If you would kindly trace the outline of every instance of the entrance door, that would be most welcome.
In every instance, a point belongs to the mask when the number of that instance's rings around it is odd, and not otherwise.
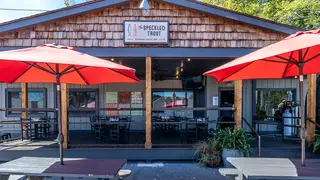
[[[234,103],[234,90],[230,90],[232,89],[228,90],[220,90],[220,107],[233,107]],[[220,111],[220,117],[232,117],[233,115],[233,111]]]

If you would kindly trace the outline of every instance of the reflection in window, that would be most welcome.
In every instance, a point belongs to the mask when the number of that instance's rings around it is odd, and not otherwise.
[[[29,89],[28,96],[28,107],[31,108],[45,108],[46,106],[46,101],[45,89],[37,89],[39,90],[33,89]],[[22,106],[22,93],[20,89],[8,89],[6,95],[8,99],[7,102],[7,108],[21,108]],[[11,111],[10,111],[6,114],[11,115],[16,115],[20,116],[21,112]],[[31,114],[44,114],[40,112],[31,112],[33,113],[28,113]]]
[[[286,111],[291,111],[291,107],[295,106],[295,104],[296,104],[294,100],[295,95],[295,91],[291,90],[271,90],[265,89],[267,90],[257,90],[255,95],[256,113],[257,120],[260,120],[267,119],[267,117],[282,117],[282,114]]]
[[[82,90],[80,91],[70,90],[69,95],[69,108],[96,108],[97,106],[97,91],[95,90]]]
[[[172,108],[178,108],[176,107],[184,108],[182,107],[189,108],[193,108],[193,96],[194,98],[193,92],[181,91],[177,91],[179,92],[153,92],[152,95],[152,107],[155,108],[167,108],[167,110],[158,112],[153,114],[153,115],[158,116],[166,116],[187,117],[193,117],[193,111],[174,111],[169,109]]]

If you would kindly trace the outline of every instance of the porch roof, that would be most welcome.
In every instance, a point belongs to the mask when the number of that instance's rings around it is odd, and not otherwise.
[[[8,32],[11,31],[36,25],[42,23],[56,20],[97,10],[109,7],[126,3],[131,0],[97,0],[93,1],[51,11],[15,20],[7,22],[0,24],[0,33]],[[217,16],[233,20],[265,29],[267,29],[287,34],[291,34],[300,30],[289,25],[280,24],[275,22],[244,14],[207,4],[199,2],[195,0],[161,0],[164,2],[186,8],[195,10]]]

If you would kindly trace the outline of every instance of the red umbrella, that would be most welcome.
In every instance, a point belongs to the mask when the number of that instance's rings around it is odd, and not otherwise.
[[[180,106],[181,108],[181,106],[185,106],[184,102],[182,101],[184,100],[177,100],[175,101],[174,101],[170,103],[164,105],[165,108],[168,108]]]
[[[241,57],[205,73],[206,76],[212,76],[216,78],[218,82],[222,82],[235,80],[254,79],[284,78],[286,77],[299,76],[300,81],[299,85],[300,91],[301,125],[301,144],[302,152],[301,150],[302,158],[301,156],[302,165],[305,165],[305,139],[306,135],[305,126],[304,108],[303,85],[303,75],[308,74],[320,73],[320,30],[315,30],[311,31],[299,32],[292,35],[281,41],[256,51],[245,56]]]
[[[125,82],[132,83],[140,81],[135,75],[135,70],[106,60],[101,59],[75,51],[75,48],[64,46],[60,46],[52,44],[38,46],[24,49],[0,52],[0,82],[15,83],[24,82],[47,83],[57,83],[57,93],[58,115],[59,134],[57,139],[59,144],[60,154],[60,163],[63,164],[63,151],[62,147],[63,139],[61,120],[61,98],[60,83],[80,84],[89,85],[103,83]]]

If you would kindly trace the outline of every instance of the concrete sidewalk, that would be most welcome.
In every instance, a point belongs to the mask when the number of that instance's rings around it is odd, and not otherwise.
[[[202,167],[202,166],[196,163],[129,163],[122,169],[128,169],[132,170],[131,175],[126,180],[213,180],[211,179],[218,180],[222,180],[226,179],[218,173],[218,169]]]

